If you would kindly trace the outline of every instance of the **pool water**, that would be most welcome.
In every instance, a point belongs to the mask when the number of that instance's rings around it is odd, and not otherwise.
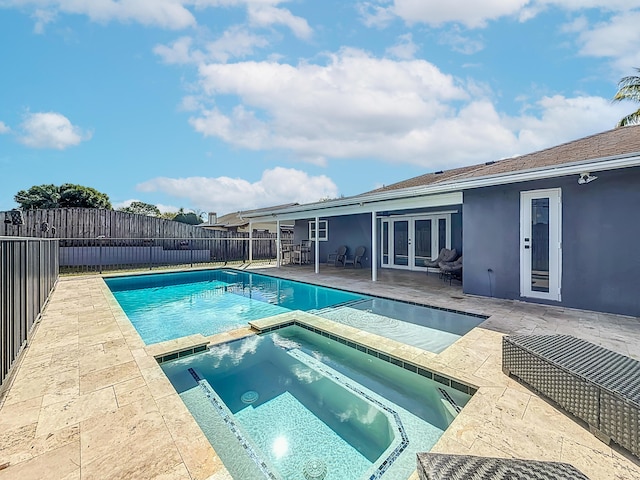
[[[274,278],[267,276],[229,270],[206,270],[195,272],[185,272],[106,278],[105,282],[146,344],[151,344],[199,333],[206,336],[246,326],[250,321],[268,317],[295,310],[311,311],[362,299],[366,297],[343,291]]]
[[[207,352],[161,364],[163,369],[227,468],[234,478],[313,479],[337,480],[384,479],[406,479],[415,468],[415,454],[420,451],[428,451],[437,441],[456,414],[443,391],[461,408],[471,396],[297,326],[290,326],[277,331],[212,347]]]
[[[391,300],[379,298],[252,273],[227,269],[171,273],[108,278],[104,280],[146,344],[152,344],[198,333],[207,336],[247,326],[248,322],[296,310],[310,312],[325,318],[421,348],[438,354],[483,321],[485,317],[470,315]]]

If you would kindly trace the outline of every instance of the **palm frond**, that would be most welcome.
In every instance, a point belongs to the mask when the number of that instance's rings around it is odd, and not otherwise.
[[[637,110],[637,111],[630,114],[624,117],[618,122],[617,127],[622,127],[632,125],[639,125],[640,123],[640,109]]]

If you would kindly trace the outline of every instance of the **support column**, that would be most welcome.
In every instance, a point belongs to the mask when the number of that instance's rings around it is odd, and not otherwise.
[[[249,223],[249,263],[252,263],[253,259],[253,234],[252,223],[250,220]]]
[[[314,254],[315,260],[315,273],[318,274],[319,272],[319,217],[315,216],[315,250]]]
[[[281,239],[281,235],[280,220],[276,220],[277,230],[277,235],[276,240],[277,246],[276,250],[277,256],[276,266],[279,268],[281,265],[282,252]]]
[[[371,266],[372,278],[371,278],[373,282],[377,281],[377,259],[378,255],[377,250],[377,225],[376,212],[372,210],[371,215],[371,219],[372,223],[371,228]]]

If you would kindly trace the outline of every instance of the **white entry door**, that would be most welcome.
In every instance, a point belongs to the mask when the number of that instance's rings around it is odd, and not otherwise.
[[[561,300],[561,274],[562,254],[561,231],[561,189],[546,189],[533,191],[521,192],[521,206],[520,223],[521,227],[520,262],[521,296],[559,301]]]

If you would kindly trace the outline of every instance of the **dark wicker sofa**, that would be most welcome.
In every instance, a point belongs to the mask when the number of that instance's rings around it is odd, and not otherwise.
[[[441,454],[435,453],[417,453],[417,470],[420,480],[590,480],[574,467],[566,463],[516,459],[510,459],[464,455]]]
[[[513,375],[569,412],[587,423],[592,433],[608,444],[611,440],[628,450],[635,456],[640,457],[640,362],[631,358],[569,335],[516,335],[503,337],[502,348],[503,352],[502,365],[504,374]]]

